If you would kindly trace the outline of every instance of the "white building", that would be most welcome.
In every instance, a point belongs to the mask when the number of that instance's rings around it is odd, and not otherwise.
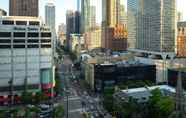
[[[50,2],[46,4],[45,7],[45,24],[49,27],[50,27],[52,34],[52,42],[54,47],[53,48],[53,52],[56,52],[55,49],[57,41],[57,38],[55,26],[56,25],[55,22],[55,7],[54,3]]]
[[[5,98],[9,95],[19,96],[22,93],[26,85],[27,90],[33,92],[42,90],[47,91],[51,90],[54,86],[54,73],[52,53],[52,48],[51,37],[52,37],[50,29],[42,24],[41,18],[31,17],[24,17],[12,16],[10,17],[0,17],[0,94],[1,98]]]
[[[147,102],[152,95],[151,91],[156,90],[154,89],[159,89],[164,96],[171,96],[175,95],[176,91],[175,88],[171,87],[167,85],[161,85],[157,86],[145,87],[138,88],[134,88],[130,89],[122,90],[114,94],[115,101],[116,100],[118,100],[116,101],[120,103],[123,102],[128,102],[130,98],[136,99],[135,100],[139,103],[143,103]]]

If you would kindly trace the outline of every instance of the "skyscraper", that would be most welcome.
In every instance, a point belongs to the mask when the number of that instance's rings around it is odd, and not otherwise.
[[[50,30],[55,30],[55,5],[52,3],[47,3],[45,6],[45,21],[46,25],[47,25],[52,29]]]
[[[175,41],[176,17],[176,1],[174,0],[155,0],[151,1],[147,0],[128,0],[128,34],[129,32],[128,37],[129,48],[134,49],[150,51],[159,52],[174,52],[175,48]]]
[[[39,13],[39,7],[38,9],[39,5],[39,0],[9,0],[9,15],[12,16],[29,16],[38,17]]]
[[[54,3],[50,2],[46,4],[45,7],[45,24],[51,29],[52,35],[52,42],[53,46],[52,44],[53,48],[52,46],[53,50],[53,54],[52,52],[53,55],[56,51],[55,49],[57,42],[56,38],[57,40],[55,25],[55,7]]]
[[[73,16],[75,16],[73,11],[69,10],[66,12],[66,45],[68,50],[70,46],[70,41],[69,43],[70,38],[70,34],[74,33],[75,31],[75,17]]]
[[[89,13],[90,13],[88,20],[89,24],[89,28],[93,28],[96,27],[96,6],[90,6],[89,11],[90,9]]]
[[[118,11],[116,7],[117,6],[119,6],[115,4],[119,2],[115,2],[119,0],[102,0],[102,25],[107,26],[115,26],[117,23],[118,16],[116,15],[120,14],[116,12]]]
[[[120,0],[102,0],[102,39],[101,44],[103,49],[104,48],[109,49],[117,51],[122,50],[126,50],[127,46],[127,35],[126,28],[123,23],[122,25],[120,22],[120,13],[121,7]]]

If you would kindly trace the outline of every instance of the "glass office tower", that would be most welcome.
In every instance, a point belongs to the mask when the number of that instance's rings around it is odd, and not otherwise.
[[[175,48],[175,41],[176,17],[176,4],[175,0],[155,0],[151,1],[147,0],[128,0],[128,32],[129,32],[128,36],[129,48],[132,48],[142,50],[160,52],[174,52]]]

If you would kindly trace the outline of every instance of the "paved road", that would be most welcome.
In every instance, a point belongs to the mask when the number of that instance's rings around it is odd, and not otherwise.
[[[61,73],[60,71],[60,77],[62,81],[62,86],[65,86],[65,90],[68,91],[68,118],[80,118],[80,113],[82,110],[81,99],[81,95],[80,97],[77,93],[79,92],[75,89],[74,88],[72,84],[71,85],[71,80],[69,79],[71,75],[71,70],[72,62],[69,57],[68,55],[64,55],[63,63],[61,64],[60,69]],[[65,118],[67,118],[67,94],[64,94],[63,105],[64,103],[65,109]]]
[[[94,94],[91,94],[87,92],[85,88],[81,85],[81,81],[74,81],[68,78],[71,76],[72,67],[71,69],[72,62],[67,54],[66,56],[65,54],[63,61],[63,62],[60,67],[61,72],[60,77],[61,77],[63,86],[65,86],[66,89],[64,90],[68,91],[68,118],[81,118],[81,117],[80,113],[83,111],[88,112],[91,116],[91,118],[100,118],[99,114],[104,114],[105,112],[101,104],[100,103],[100,97]],[[65,118],[67,118],[67,94],[64,94],[63,105],[64,103],[65,109]],[[102,118],[111,118],[110,116],[106,116]],[[82,106],[82,102],[84,102],[84,106]]]

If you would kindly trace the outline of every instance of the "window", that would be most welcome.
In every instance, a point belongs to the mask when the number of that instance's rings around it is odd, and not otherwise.
[[[28,40],[28,43],[39,43],[39,40],[37,39],[32,39]]]
[[[36,26],[40,25],[40,22],[36,21],[31,21],[30,20],[29,25],[33,25]]]
[[[23,32],[14,32],[14,37],[25,37],[25,33]]]
[[[11,47],[11,45],[0,45],[0,49],[12,48]]]
[[[2,24],[5,25],[13,25],[14,23],[14,21],[6,20],[2,21]]]
[[[41,33],[41,37],[51,37],[51,33],[50,32],[46,33],[48,32],[44,33]]]
[[[27,25],[27,22],[25,21],[16,21],[16,25]]]
[[[28,37],[39,37],[39,33],[28,33]]]
[[[49,44],[47,45],[41,45],[41,48],[51,48],[51,45]]]
[[[17,43],[25,43],[25,40],[19,39],[14,39],[14,41],[12,42]]]
[[[14,45],[13,48],[25,48],[25,45]]]
[[[9,32],[0,32],[0,37],[11,37],[11,33]]]
[[[8,39],[0,39],[0,43],[11,43],[11,40],[10,39],[6,40]]]
[[[42,38],[41,43],[50,43],[51,41],[51,39],[43,39]]]
[[[39,48],[39,45],[28,45],[28,48]]]

